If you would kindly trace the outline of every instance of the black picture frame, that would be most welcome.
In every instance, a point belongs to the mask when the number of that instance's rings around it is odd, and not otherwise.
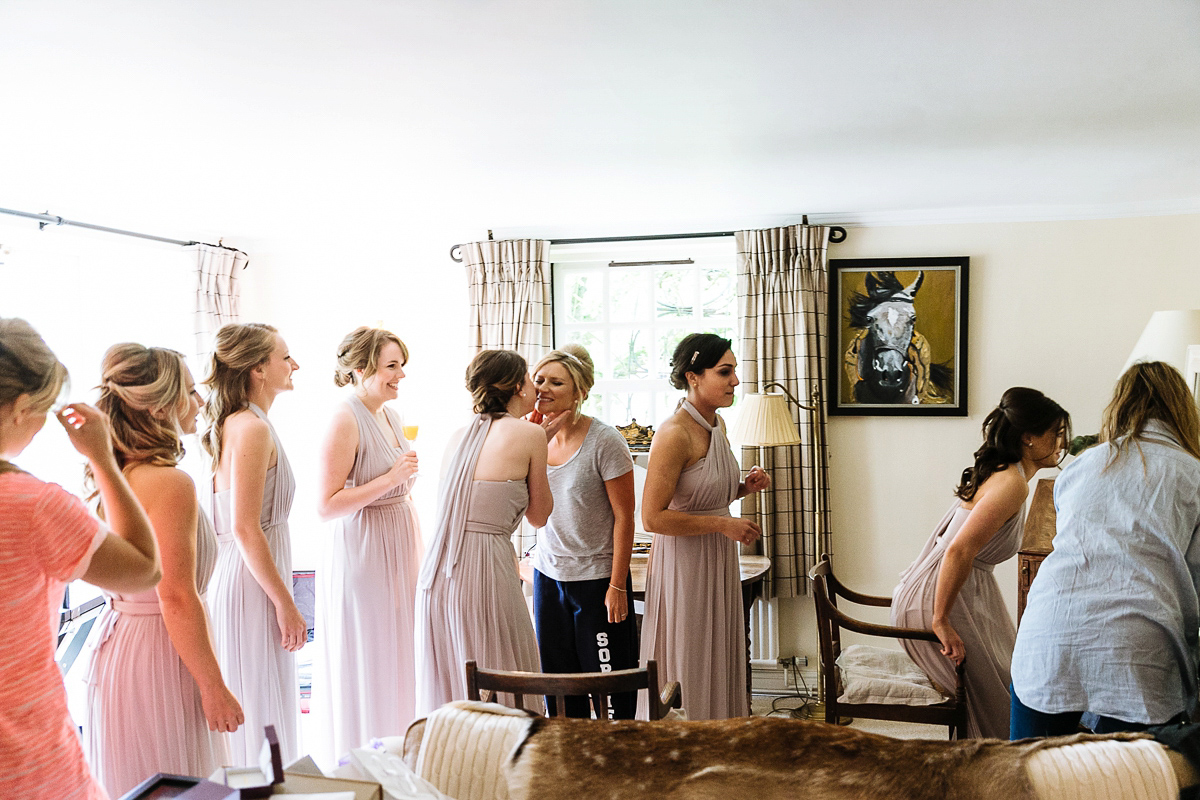
[[[829,259],[828,408],[829,415],[928,416],[968,416],[968,318],[969,256],[953,257]],[[901,349],[906,330],[911,332],[907,347]]]

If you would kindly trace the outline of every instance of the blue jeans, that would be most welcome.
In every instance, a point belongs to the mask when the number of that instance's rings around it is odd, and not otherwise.
[[[1010,713],[1010,739],[1014,740],[1035,737],[1062,736],[1079,732],[1083,711],[1048,713],[1032,709],[1021,702],[1010,683],[1011,708]],[[1098,734],[1131,731],[1142,731],[1152,726],[1145,724],[1129,722],[1112,717],[1095,715],[1096,723],[1092,731]],[[1186,721],[1186,714],[1182,713],[1163,724]]]

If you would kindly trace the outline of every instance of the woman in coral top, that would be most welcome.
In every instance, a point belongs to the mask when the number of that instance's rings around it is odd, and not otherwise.
[[[89,774],[74,723],[69,717],[62,677],[54,661],[58,610],[66,583],[79,578],[111,591],[127,593],[146,591],[158,582],[161,570],[150,523],[116,464],[104,415],[89,406],[75,403],[55,414],[78,451],[88,459],[107,514],[107,524],[88,512],[81,501],[58,486],[40,481],[11,464],[40,430],[66,379],[66,370],[27,321],[0,318],[0,598],[0,632],[6,644],[0,650],[0,784],[0,796],[10,800],[29,798],[105,798],[105,793]]]

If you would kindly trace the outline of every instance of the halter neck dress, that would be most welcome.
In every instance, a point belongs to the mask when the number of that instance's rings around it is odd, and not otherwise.
[[[295,655],[283,648],[274,606],[246,565],[232,529],[230,489],[213,493],[210,502],[218,544],[217,564],[207,593],[217,656],[227,686],[242,705],[246,723],[229,736],[233,766],[257,765],[265,725],[274,724],[285,765],[299,757],[298,725],[299,687]],[[283,446],[264,411],[252,403],[247,408],[267,423],[277,454],[277,464],[266,472],[260,523],[276,567],[290,593],[292,582],[292,559],[288,519],[294,495],[295,480]]]
[[[473,479],[480,452],[493,421],[490,415],[481,414],[471,423],[452,458],[439,494],[437,527],[421,566],[417,595],[417,712],[422,716],[452,700],[466,699],[464,661],[474,659],[481,668],[540,672],[538,646],[530,614],[521,588],[511,536],[529,504],[527,481],[486,481]],[[540,711],[540,698],[526,697],[525,702],[530,709]]]
[[[87,716],[84,728],[88,761],[96,777],[112,799],[120,797],[149,776],[159,773],[206,776],[229,761],[227,735],[209,730],[198,685],[177,652],[169,636],[155,589],[131,595],[110,594],[97,623],[88,677]],[[202,601],[216,564],[218,546],[212,525],[203,509],[197,510],[195,583]]]
[[[994,566],[1012,558],[1019,550],[1024,528],[1025,510],[1023,505],[1018,512],[1008,519],[979,551],[970,572],[950,612],[950,622],[964,643],[966,650],[964,677],[967,706],[967,737],[972,738],[1009,738],[1010,670],[1016,631],[993,573]],[[893,592],[891,625],[931,630],[938,575],[945,552],[971,513],[957,500],[938,524],[915,561],[901,575],[900,583]],[[949,694],[955,684],[955,668],[951,660],[940,653],[940,644],[935,642],[900,640],[904,649],[938,687]],[[1015,468],[1025,478],[1019,463]]]
[[[717,719],[749,715],[746,666],[746,638],[737,543],[717,532],[691,536],[654,535],[647,571],[645,609],[642,628],[641,661],[656,659],[660,682],[680,681],[683,707],[690,720]],[[699,516],[730,516],[729,506],[736,498],[740,483],[740,470],[721,425],[711,426],[686,399],[681,407],[711,435],[707,455],[681,472],[668,509]],[[639,717],[644,718],[647,701],[643,693],[639,699]]]
[[[422,546],[420,527],[410,493],[415,476],[354,513],[332,521],[317,576],[315,657],[312,701],[314,720],[326,740],[324,758],[332,760],[375,738],[402,733],[415,717],[414,613],[416,584]],[[392,447],[374,416],[354,394],[345,402],[353,413],[358,429],[358,448],[345,488],[364,485],[389,471],[398,457],[411,450],[397,413],[384,405],[384,412],[400,443]]]

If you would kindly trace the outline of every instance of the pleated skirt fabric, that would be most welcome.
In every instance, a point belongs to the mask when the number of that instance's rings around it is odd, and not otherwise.
[[[450,577],[441,577],[426,591],[418,593],[418,619],[424,627],[420,639],[423,657],[420,661],[418,687],[418,712],[425,714],[452,700],[466,699],[465,661],[474,659],[480,667],[505,670],[541,671],[536,636],[517,570],[513,546],[507,535],[467,532],[464,536],[459,561]],[[525,697],[524,706],[541,714],[542,697]],[[501,699],[511,706],[513,698],[505,696]]]
[[[246,723],[229,736],[232,765],[247,766],[257,764],[266,725],[274,725],[285,765],[299,758],[299,686],[295,654],[283,649],[274,606],[246,565],[233,535],[218,532],[218,559],[208,592],[208,600],[217,659],[227,686],[241,703]],[[278,571],[289,583],[292,575],[288,525],[283,524],[264,527],[264,531]]]
[[[312,714],[320,738],[318,755],[332,765],[339,756],[378,737],[402,735],[415,716],[416,692],[414,646],[415,593],[422,547],[418,520],[413,503],[406,498],[400,502],[366,508],[335,523],[317,574],[316,622]]]
[[[661,683],[680,681],[683,707],[690,720],[742,717],[750,714],[747,684],[747,649],[737,545],[719,532],[695,536],[655,535],[647,570],[645,610],[641,635],[641,661],[655,659]],[[647,716],[647,697],[640,692],[638,718]]]
[[[111,798],[118,798],[145,779],[159,772],[206,777],[230,760],[226,734],[209,731],[198,686],[172,645],[161,613],[126,613],[108,606],[97,623],[100,628],[111,627],[111,632],[94,652],[88,691],[88,724],[85,731],[86,754],[92,770]]]

